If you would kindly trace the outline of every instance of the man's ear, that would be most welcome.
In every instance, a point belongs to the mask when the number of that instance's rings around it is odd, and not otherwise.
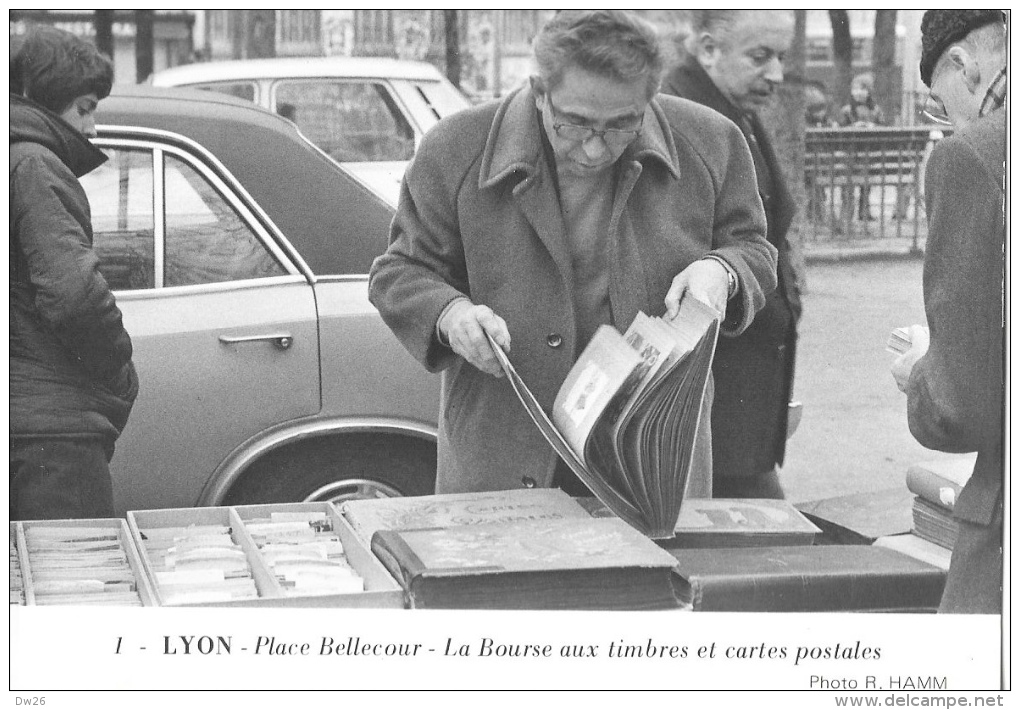
[[[707,69],[711,67],[716,63],[720,50],[718,41],[710,32],[702,32],[696,39],[694,45],[694,52],[697,59],[703,68]]]
[[[981,81],[981,73],[979,64],[976,57],[964,47],[958,45],[950,47],[947,53],[948,58],[955,71],[960,71],[965,85],[970,93],[974,94],[978,91]]]
[[[529,78],[529,82],[532,93],[535,98],[537,108],[541,109],[542,105],[538,102],[541,100],[544,103],[546,88],[542,79],[539,75],[531,75]]]

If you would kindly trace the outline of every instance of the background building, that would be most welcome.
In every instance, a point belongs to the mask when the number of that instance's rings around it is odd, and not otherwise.
[[[302,10],[154,10],[153,71],[193,61],[282,56],[381,56],[427,61],[446,71],[446,12],[442,10]],[[531,41],[541,26],[556,10],[457,10],[461,88],[476,101],[501,96],[522,83],[531,71]],[[914,122],[917,99],[925,94],[917,67],[920,50],[920,20],[924,10],[897,10],[895,49],[889,91],[897,97],[890,113],[904,123]],[[838,83],[834,58],[832,23],[829,10],[808,10],[806,29],[806,69],[801,81],[827,87],[831,96]],[[51,24],[94,39],[94,11],[10,10],[10,35],[22,34],[31,23]],[[852,46],[851,74],[872,72],[876,10],[846,10]],[[135,81],[135,10],[118,10],[114,12],[114,58],[117,82]],[[641,10],[641,14],[677,38],[689,31],[686,10]]]
[[[461,89],[477,100],[501,96],[524,81],[531,72],[531,42],[544,22],[555,14],[555,10],[492,10],[457,11],[461,58]],[[354,10],[353,15],[353,54],[361,56],[384,56],[428,61],[446,70],[446,24],[443,10]]]
[[[153,17],[153,72],[194,60],[193,27],[196,19],[194,11],[182,10],[155,10]],[[10,37],[21,35],[34,23],[54,26],[82,37],[95,41],[94,11],[38,10],[13,10],[9,11],[10,25]],[[136,18],[134,10],[115,10],[113,18],[113,55],[115,79],[118,83],[136,83]]]

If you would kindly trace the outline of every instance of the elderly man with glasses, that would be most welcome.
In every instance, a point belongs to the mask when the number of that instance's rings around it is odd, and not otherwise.
[[[1006,122],[1005,98],[1006,30],[1003,14],[1000,10],[929,10],[922,19],[921,78],[931,88],[930,112],[952,123],[955,133],[935,146],[926,169],[925,192],[929,226],[923,280],[925,310],[930,331],[919,325],[910,327],[911,347],[892,364],[893,377],[908,399],[907,412],[910,431],[923,446],[946,452],[978,452],[974,472],[956,501],[953,511],[959,525],[940,611],[954,613],[1001,613],[1003,568],[1004,412],[1004,289]]]
[[[577,496],[589,493],[544,440],[502,375],[486,334],[504,349],[547,411],[576,358],[600,325],[609,323],[624,331],[640,310],[652,315],[676,315],[681,298],[697,298],[724,314],[723,335],[736,335],[748,326],[776,284],[775,250],[765,239],[766,222],[751,155],[738,127],[706,108],[657,94],[665,61],[653,27],[624,11],[565,11],[556,15],[535,38],[536,76],[502,101],[475,107],[443,120],[426,136],[406,174],[387,252],[375,261],[370,275],[370,298],[405,347],[429,370],[444,372],[439,430],[437,493],[557,486]],[[687,494],[711,496],[710,417],[704,413]]]

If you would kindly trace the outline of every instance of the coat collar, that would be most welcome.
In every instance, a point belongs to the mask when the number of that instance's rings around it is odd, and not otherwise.
[[[684,97],[713,109],[728,118],[739,126],[744,118],[750,118],[736,107],[718,88],[694,56],[688,54],[682,62],[666,75],[662,91]]]
[[[27,142],[40,144],[52,152],[79,178],[95,169],[107,160],[106,155],[89,141],[83,134],[76,130],[58,115],[30,100],[14,93],[10,93],[10,143]]]
[[[524,172],[526,182],[537,174],[543,159],[541,127],[533,93],[529,87],[523,87],[503,100],[494,117],[483,153],[479,178],[479,189],[492,187],[516,172]],[[661,162],[675,178],[679,178],[680,171],[677,150],[668,124],[659,104],[653,98],[646,112],[644,127],[637,139],[629,146],[619,160],[643,161]]]

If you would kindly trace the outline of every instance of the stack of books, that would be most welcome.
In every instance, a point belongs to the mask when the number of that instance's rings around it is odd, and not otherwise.
[[[972,473],[974,462],[973,457],[955,457],[916,464],[908,469],[906,480],[908,490],[915,495],[912,509],[913,521],[913,533],[919,537],[950,550],[954,547],[960,526],[953,518],[953,511],[957,499]]]
[[[958,534],[958,524],[952,516],[957,498],[972,472],[975,459],[974,455],[947,457],[943,459],[915,464],[908,469],[906,480],[908,492],[913,496],[911,510],[913,524],[910,531],[903,534],[889,535],[878,538],[873,545],[897,551],[936,566],[945,571],[949,568],[952,550]]]

